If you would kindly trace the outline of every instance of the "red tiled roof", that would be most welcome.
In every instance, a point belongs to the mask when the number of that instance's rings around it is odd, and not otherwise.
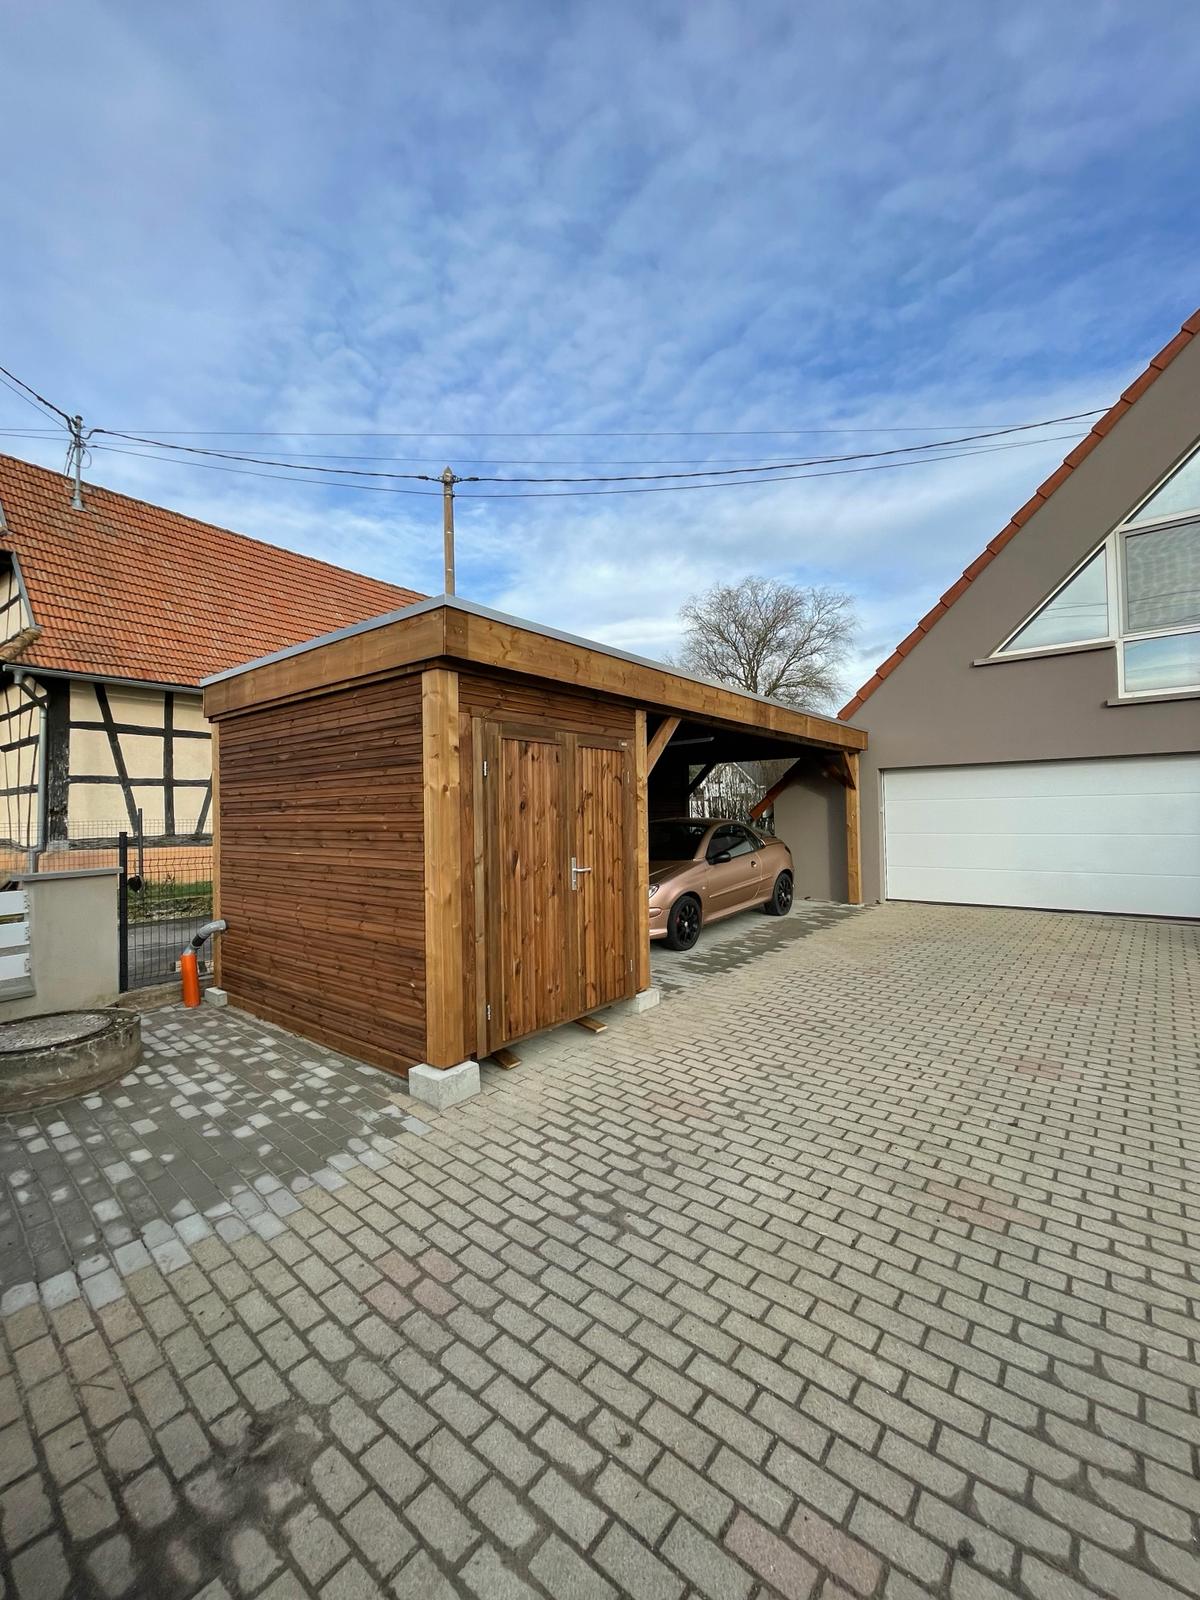
[[[71,489],[62,474],[0,454],[0,502],[6,527],[0,528],[0,549],[15,552],[41,638],[22,654],[22,666],[190,686],[211,673],[424,598],[417,593],[252,539],[97,486],[84,485],[85,510],[71,507]]]
[[[949,608],[1101,441],[1200,331],[1200,314],[1199,310],[1183,324],[1179,333],[1153,358],[1144,372],[1123,393],[1118,401],[1098,420],[1089,433],[1066,457],[1063,463],[1034,493],[933,607],[838,713],[840,720],[850,718]]]

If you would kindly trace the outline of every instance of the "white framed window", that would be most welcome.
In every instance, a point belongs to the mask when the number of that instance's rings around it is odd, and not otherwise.
[[[1121,641],[1118,656],[1118,690],[1124,697],[1200,688],[1200,517],[1149,524],[1140,512],[1136,523],[1118,531]]]
[[[1102,545],[998,648],[997,654],[1031,652],[1042,653],[1052,649],[1107,641],[1110,637],[1108,563],[1106,550]]]
[[[1135,509],[993,653],[994,658],[1045,654],[1105,643],[1116,647],[1118,697],[1127,699],[1200,689],[1200,450],[1195,450]]]

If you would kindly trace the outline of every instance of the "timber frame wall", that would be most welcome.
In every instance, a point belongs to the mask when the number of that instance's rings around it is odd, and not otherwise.
[[[735,733],[757,732],[850,755],[866,745],[859,729],[672,673],[663,668],[446,599],[429,602],[211,679],[205,687],[204,713],[214,722],[214,913],[229,923],[218,944],[217,979],[236,1005],[352,1055],[402,1074],[419,1061],[445,1069],[481,1047],[479,976],[485,969],[477,894],[481,825],[474,806],[475,732],[484,718],[631,743],[636,841],[632,874],[633,990],[649,987],[647,773],[684,715]],[[647,740],[647,706],[659,716],[654,736]]]

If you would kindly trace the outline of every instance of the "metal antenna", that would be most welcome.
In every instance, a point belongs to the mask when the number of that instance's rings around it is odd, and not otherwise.
[[[455,595],[455,574],[454,485],[462,480],[455,475],[448,465],[441,476],[443,487],[444,565],[444,593],[451,596]]]
[[[77,414],[71,420],[69,424],[72,441],[69,454],[69,461],[73,466],[73,479],[74,483],[72,503],[73,508],[79,510],[84,509],[81,480],[84,450],[83,435],[83,418]]]

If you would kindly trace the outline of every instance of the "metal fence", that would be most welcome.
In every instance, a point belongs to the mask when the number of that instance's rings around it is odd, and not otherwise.
[[[125,819],[74,825],[71,838],[39,854],[38,869],[44,871],[94,867],[117,867],[120,877],[118,898],[120,985],[123,990],[165,982],[175,975],[180,954],[200,925],[212,917],[212,837],[210,833],[168,834],[162,821],[138,815],[134,827]]]

